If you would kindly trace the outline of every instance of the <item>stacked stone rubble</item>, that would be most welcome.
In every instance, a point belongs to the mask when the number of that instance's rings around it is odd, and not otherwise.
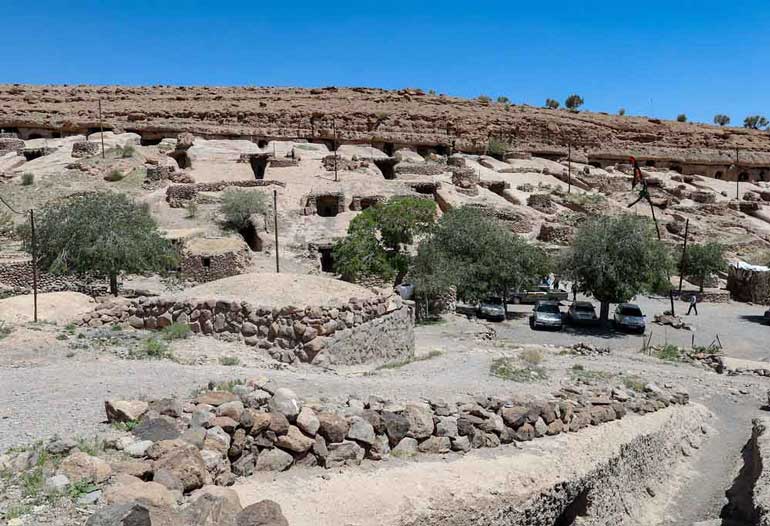
[[[256,187],[262,187],[274,185],[284,187],[285,183],[279,181],[269,180],[245,180],[243,181],[224,181],[209,183],[203,183],[185,184],[170,186],[166,189],[166,200],[172,208],[179,208],[184,207],[186,203],[194,199],[199,192],[216,192],[221,191],[229,187],[249,188]]]

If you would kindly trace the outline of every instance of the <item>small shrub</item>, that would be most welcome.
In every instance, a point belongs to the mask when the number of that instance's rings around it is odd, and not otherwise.
[[[626,109],[624,108],[620,108],[618,111],[618,115],[620,116],[624,116],[626,113]]]
[[[119,431],[125,431],[129,432],[133,430],[137,426],[139,422],[135,420],[130,420],[123,422],[113,422],[112,425],[113,428]]]
[[[432,89],[429,89],[428,91],[428,95],[435,96],[437,94],[436,90]]]
[[[492,156],[497,158],[501,158],[511,146],[506,142],[501,139],[494,137],[490,137],[488,143],[487,149],[487,153]]]
[[[9,236],[13,233],[15,228],[13,220],[10,213],[2,210],[0,210],[0,236]]]
[[[639,376],[635,375],[623,375],[621,378],[622,383],[626,388],[639,393],[644,392],[644,388],[647,383],[645,379]]]
[[[130,158],[134,156],[135,152],[135,148],[131,145],[126,145],[126,146],[122,148],[121,157],[124,158]]]
[[[684,114],[679,114],[676,119],[679,122],[683,122],[681,123],[687,122],[687,116]]]
[[[33,174],[29,172],[26,172],[22,174],[21,183],[23,186],[30,186],[34,184],[34,180],[35,178],[34,174]]]
[[[32,511],[32,506],[28,504],[16,503],[11,503],[6,509],[4,516],[6,520],[10,521],[13,519],[17,519],[26,515],[30,514]]]
[[[224,356],[219,358],[219,363],[224,366],[239,366],[241,363],[240,359],[236,357],[230,356]]]
[[[144,341],[142,349],[144,356],[151,358],[158,359],[171,358],[172,354],[166,342],[156,337],[151,337]]]
[[[393,362],[387,363],[379,366],[375,369],[377,370],[396,369],[410,364],[412,363],[424,361],[432,359],[442,355],[443,353],[442,351],[435,349],[426,354],[416,357],[409,359]]]
[[[541,352],[535,349],[528,349],[523,351],[522,351],[519,357],[524,362],[530,365],[534,366],[538,365],[542,362],[544,358]]]
[[[501,358],[493,361],[490,367],[490,374],[499,378],[516,382],[527,383],[540,381],[548,378],[547,372],[544,368],[535,366],[519,367],[512,364],[509,358]]]
[[[182,323],[174,323],[162,329],[161,334],[162,338],[167,341],[171,341],[188,338],[192,333],[192,332],[188,324]]]
[[[194,201],[190,201],[188,205],[187,205],[185,209],[186,211],[186,216],[188,219],[192,219],[197,217],[198,213],[198,206],[196,202]]]
[[[109,182],[117,182],[122,180],[125,176],[122,172],[116,169],[112,169],[103,179]]]
[[[722,114],[718,114],[714,116],[713,122],[718,125],[720,126],[724,126],[730,123],[730,117],[726,115]]]
[[[266,213],[268,209],[268,203],[266,197],[263,193],[256,191],[230,189],[224,193],[220,207],[220,211],[224,216],[227,225],[237,230],[244,228],[252,215]]]
[[[99,487],[93,483],[86,480],[82,480],[71,484],[68,489],[68,494],[71,499],[75,500],[86,494],[91,493],[99,489]]]
[[[506,104],[510,103],[510,101],[508,97],[504,96],[500,96],[497,98],[497,102],[499,103]]]
[[[98,456],[103,453],[105,448],[103,440],[96,438],[89,439],[81,437],[77,439],[77,446],[79,450],[91,456]]]
[[[33,469],[22,474],[20,478],[22,493],[24,497],[38,497],[41,493],[43,489],[45,480],[44,472],[41,466],[38,466]]]
[[[482,104],[487,104],[491,103],[492,100],[491,97],[490,97],[486,95],[481,95],[477,97],[477,101],[481,103]]]
[[[0,340],[1,340],[10,335],[12,331],[11,327],[3,321],[0,321]]]
[[[656,349],[655,354],[659,359],[666,361],[680,361],[682,358],[682,352],[677,346],[670,344],[666,345]]]
[[[599,371],[587,369],[582,364],[574,364],[569,372],[572,379],[582,381],[588,383],[596,381],[609,379],[613,376],[612,374],[604,371]]]
[[[558,109],[560,105],[560,104],[557,100],[549,98],[547,98],[545,102],[545,107],[549,109]]]

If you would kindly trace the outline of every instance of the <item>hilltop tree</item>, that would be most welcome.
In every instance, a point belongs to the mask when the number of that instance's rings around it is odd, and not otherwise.
[[[477,101],[485,105],[489,104],[492,100],[491,97],[481,94],[483,95],[481,95],[477,97]]]
[[[508,104],[510,101],[508,97],[504,96],[500,96],[497,98],[497,102],[499,103]]]
[[[767,127],[769,123],[767,119],[763,116],[757,115],[752,116],[745,117],[743,127],[751,129],[761,129]]]
[[[123,194],[108,192],[100,192],[75,196],[56,201],[44,207],[36,217],[37,251],[38,263],[42,269],[55,274],[73,274],[83,276],[108,277],[110,285],[110,292],[114,295],[118,294],[117,276],[122,272],[135,273],[164,271],[176,264],[177,255],[170,242],[161,236],[147,206],[136,203]],[[31,231],[28,223],[20,230],[26,251],[31,249]]]
[[[410,278],[416,286],[417,293],[422,286],[433,292],[454,286],[459,298],[465,301],[479,301],[491,295],[507,298],[509,292],[534,284],[549,271],[549,259],[543,251],[513,233],[486,211],[473,207],[466,206],[448,211],[437,223],[430,238],[420,244],[416,260],[420,262],[410,273]]]
[[[682,122],[683,123],[687,122],[687,118],[686,114],[679,114],[676,119],[678,122]]]
[[[549,98],[547,98],[545,102],[545,107],[551,109],[558,109],[560,105],[560,104],[557,100]]]
[[[363,211],[351,221],[346,237],[338,242],[333,249],[335,269],[346,281],[355,281],[363,277],[377,277],[387,280],[395,280],[395,284],[400,284],[409,267],[412,259],[407,249],[419,237],[429,231],[435,220],[435,202],[428,200],[411,197],[392,198],[385,204],[372,206]]]
[[[699,282],[700,292],[703,292],[705,279],[710,275],[715,273],[724,271],[727,267],[727,262],[724,256],[724,246],[716,242],[710,242],[708,243],[691,245],[687,252],[683,270],[687,275],[698,278]]]
[[[730,123],[730,117],[726,115],[722,114],[718,114],[714,116],[713,122],[716,124],[720,126],[724,126]]]
[[[585,103],[582,97],[576,94],[572,94],[565,101],[565,107],[572,111],[578,111],[576,110]]]
[[[575,281],[579,290],[589,293],[601,303],[601,322],[607,324],[610,303],[627,302],[639,293],[659,291],[667,284],[667,271],[671,265],[671,254],[656,236],[654,226],[649,219],[630,215],[600,217],[587,221],[578,229],[573,245],[565,255],[562,264],[564,274]]]
[[[618,111],[618,115],[620,116],[624,116],[626,113],[626,109],[624,108],[620,108]]]

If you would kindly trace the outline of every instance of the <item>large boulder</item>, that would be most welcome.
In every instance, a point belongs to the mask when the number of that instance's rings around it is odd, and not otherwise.
[[[119,422],[138,421],[148,410],[148,403],[140,400],[109,400],[105,402],[105,411],[109,422]]]
[[[71,483],[86,482],[100,483],[105,481],[112,475],[112,470],[108,463],[101,459],[80,451],[76,451],[63,459],[59,467],[59,473],[67,477]]]
[[[165,416],[152,417],[147,414],[132,431],[135,436],[141,440],[149,440],[155,442],[163,440],[172,440],[180,437],[180,432],[177,426],[176,419]]]
[[[294,426],[290,426],[287,433],[278,437],[276,444],[280,448],[285,449],[294,453],[305,453],[314,445],[315,441],[302,433],[298,427]]]
[[[299,398],[293,391],[287,388],[280,388],[275,391],[275,393],[268,403],[269,410],[283,415],[292,422],[296,420],[296,418],[300,411],[301,405]]]
[[[389,441],[391,447],[395,447],[404,437],[406,437],[410,427],[409,420],[403,415],[397,413],[386,411],[382,411],[382,419]]]
[[[420,440],[431,436],[434,431],[434,427],[433,414],[429,405],[422,403],[408,403],[405,408],[404,415],[407,419],[409,423],[409,430],[407,436]]]
[[[328,443],[341,443],[345,438],[349,429],[349,425],[345,419],[336,413],[325,412],[318,415],[320,425],[319,432]]]
[[[193,446],[184,446],[172,450],[155,461],[153,466],[155,471],[162,469],[166,470],[177,477],[182,483],[185,493],[211,483],[211,479],[205,463],[200,451]]]
[[[236,494],[234,500],[231,495],[219,494],[210,491],[199,494],[182,512],[185,524],[197,526],[227,526],[235,524],[238,515],[242,510],[242,508]],[[221,489],[234,493],[234,491],[226,488]]]
[[[373,426],[366,419],[356,416],[355,416],[350,419],[350,428],[347,435],[348,438],[364,444],[370,446],[375,442],[375,432]]]
[[[280,449],[274,448],[261,452],[258,457],[255,469],[257,471],[283,471],[289,468],[292,464],[294,460],[292,455]]]
[[[104,499],[107,504],[127,504],[133,502],[137,502],[152,507],[169,508],[175,505],[176,500],[173,494],[164,486],[156,482],[146,482],[131,476],[122,475],[117,478],[116,482],[108,486],[104,493]]]
[[[101,509],[91,516],[86,522],[86,526],[152,526],[151,518],[149,509],[145,506],[136,502],[108,506]]]
[[[308,407],[303,407],[297,416],[296,423],[299,428],[305,433],[311,436],[315,436],[320,428],[320,422],[314,410]]]
[[[241,511],[236,518],[235,526],[288,526],[289,523],[282,513],[280,506],[276,502],[268,500],[264,500],[248,506]]]

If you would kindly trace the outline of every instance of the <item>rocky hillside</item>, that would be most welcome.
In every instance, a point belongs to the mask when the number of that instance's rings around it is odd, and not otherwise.
[[[0,86],[0,128],[51,130],[56,133],[82,132],[98,127],[98,100],[102,101],[104,122],[107,129],[136,131],[147,139],[187,131],[200,135],[214,137],[331,139],[335,124],[340,142],[373,142],[430,146],[443,145],[470,152],[484,150],[490,137],[498,137],[520,148],[562,151],[570,141],[576,149],[587,151],[691,151],[696,157],[738,147],[759,152],[770,152],[770,134],[761,131],[665,121],[645,118],[537,108],[426,94],[414,89],[395,91],[364,88],[335,88],[308,89],[292,88],[155,86],[151,87],[91,86],[38,86],[13,84]]]

